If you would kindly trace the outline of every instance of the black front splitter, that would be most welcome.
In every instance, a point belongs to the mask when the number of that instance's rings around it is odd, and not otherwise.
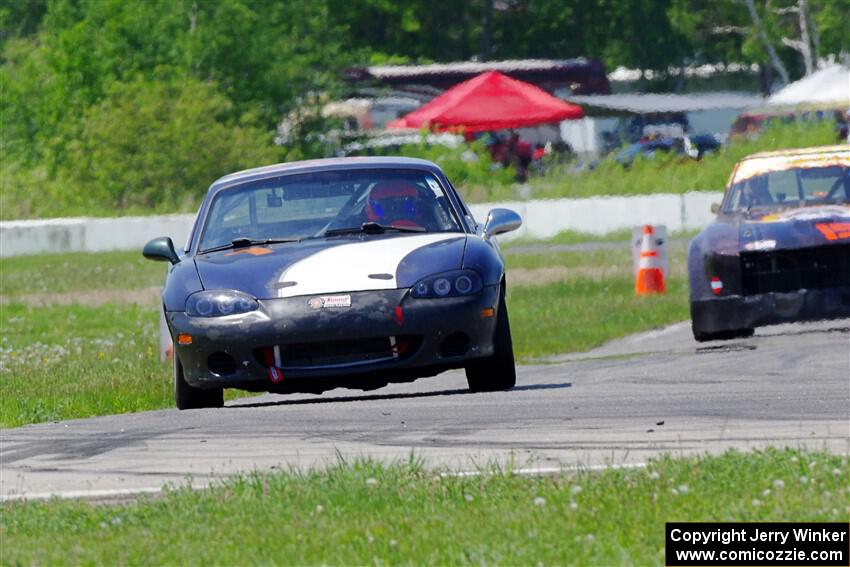
[[[832,288],[804,290],[785,293],[768,293],[755,295],[722,297],[709,300],[691,302],[691,316],[694,328],[706,333],[718,333],[784,323],[836,319],[850,317],[850,286]]]

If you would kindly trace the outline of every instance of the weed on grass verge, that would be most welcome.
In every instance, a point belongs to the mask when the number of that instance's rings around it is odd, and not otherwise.
[[[76,501],[4,504],[0,518],[4,564],[346,564],[577,564],[581,565],[664,564],[664,524],[668,521],[846,521],[850,515],[847,456],[792,450],[768,450],[746,454],[731,452],[718,456],[658,459],[644,469],[619,469],[552,476],[522,477],[506,471],[472,477],[441,476],[416,462],[387,466],[371,462],[358,462],[307,473],[254,474],[238,477],[208,491],[172,490],[161,498],[144,498],[130,505],[105,506]]]

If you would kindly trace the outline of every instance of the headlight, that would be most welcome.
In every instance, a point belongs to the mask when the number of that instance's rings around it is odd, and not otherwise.
[[[250,296],[241,292],[229,290],[213,290],[197,292],[189,297],[186,304],[186,314],[193,317],[217,317],[244,313],[256,310],[259,306],[257,300]]]
[[[423,278],[412,287],[411,295],[416,298],[435,298],[469,296],[477,293],[483,288],[483,283],[478,273],[472,270],[457,270]]]
[[[451,292],[452,286],[451,282],[447,279],[441,277],[434,280],[432,287],[435,294],[442,297],[447,296]]]

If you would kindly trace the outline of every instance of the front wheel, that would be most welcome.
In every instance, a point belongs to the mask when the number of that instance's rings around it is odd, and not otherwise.
[[[503,288],[498,307],[498,316],[493,340],[494,346],[494,354],[489,357],[471,362],[466,368],[466,374],[470,391],[475,392],[485,392],[509,390],[516,385],[516,376],[511,334],[507,308],[505,302],[505,292]]]
[[[207,408],[218,408],[224,406],[223,393],[223,388],[217,388],[206,390],[193,387],[186,382],[182,365],[175,353],[173,369],[174,385],[176,407],[180,410]]]

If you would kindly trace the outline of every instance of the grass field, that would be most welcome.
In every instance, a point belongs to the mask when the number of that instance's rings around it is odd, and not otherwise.
[[[0,326],[3,330],[0,345],[0,427],[99,415],[173,407],[170,365],[159,362],[158,345],[159,330],[156,288],[163,280],[163,264],[146,261],[136,252],[99,254],[75,254],[3,259],[0,275]],[[687,318],[686,284],[682,268],[684,249],[671,247],[673,271],[668,283],[669,292],[663,296],[644,298],[634,297],[630,252],[624,243],[623,249],[571,252],[508,255],[509,303],[517,360],[527,362],[544,356],[587,349],[626,334],[657,327]],[[244,394],[239,390],[227,390],[228,400]]]
[[[166,269],[163,263],[146,260],[139,251],[125,252],[116,252],[60,254],[50,254],[3,258],[0,273],[0,294],[11,296],[38,293],[57,293],[73,291],[115,289],[132,289],[161,285],[165,277]]]
[[[551,354],[586,350],[620,336],[665,325],[688,318],[687,283],[684,266],[685,250],[683,246],[671,247],[671,272],[667,282],[668,292],[663,296],[635,297],[631,253],[625,242],[623,248],[590,251],[508,255],[508,303],[512,327],[515,351],[520,360],[528,361]]]
[[[180,565],[306,564],[374,565],[391,564],[477,564],[664,565],[664,523],[670,521],[846,521],[850,513],[848,457],[788,450],[769,450],[757,453],[655,460],[645,469],[625,469],[560,476],[521,477],[502,470],[474,477],[440,476],[417,461],[390,466],[367,462],[344,464],[325,471],[238,476],[209,491],[174,490],[159,498],[145,498],[133,504],[107,506],[77,501],[5,504],[0,509],[0,562],[9,565],[61,564]]]
[[[98,307],[75,305],[32,308],[17,303],[2,307],[2,326],[4,331],[0,348],[0,383],[3,393],[0,397],[0,424],[7,427],[29,423],[144,410],[170,406],[172,396],[168,366],[160,362],[158,348],[158,313],[155,306],[142,307],[112,304]]]
[[[129,303],[145,289],[161,284],[164,278],[164,265],[144,260],[138,252],[111,252],[96,254],[56,254],[3,259],[0,274],[0,327],[3,331],[0,340],[0,426],[8,427],[30,423],[168,407],[172,399],[172,387],[169,382],[169,367],[160,362],[158,348],[159,334],[158,313],[154,295],[146,293],[140,305]],[[116,290],[123,290],[104,305],[88,305],[96,297],[98,302]]]

